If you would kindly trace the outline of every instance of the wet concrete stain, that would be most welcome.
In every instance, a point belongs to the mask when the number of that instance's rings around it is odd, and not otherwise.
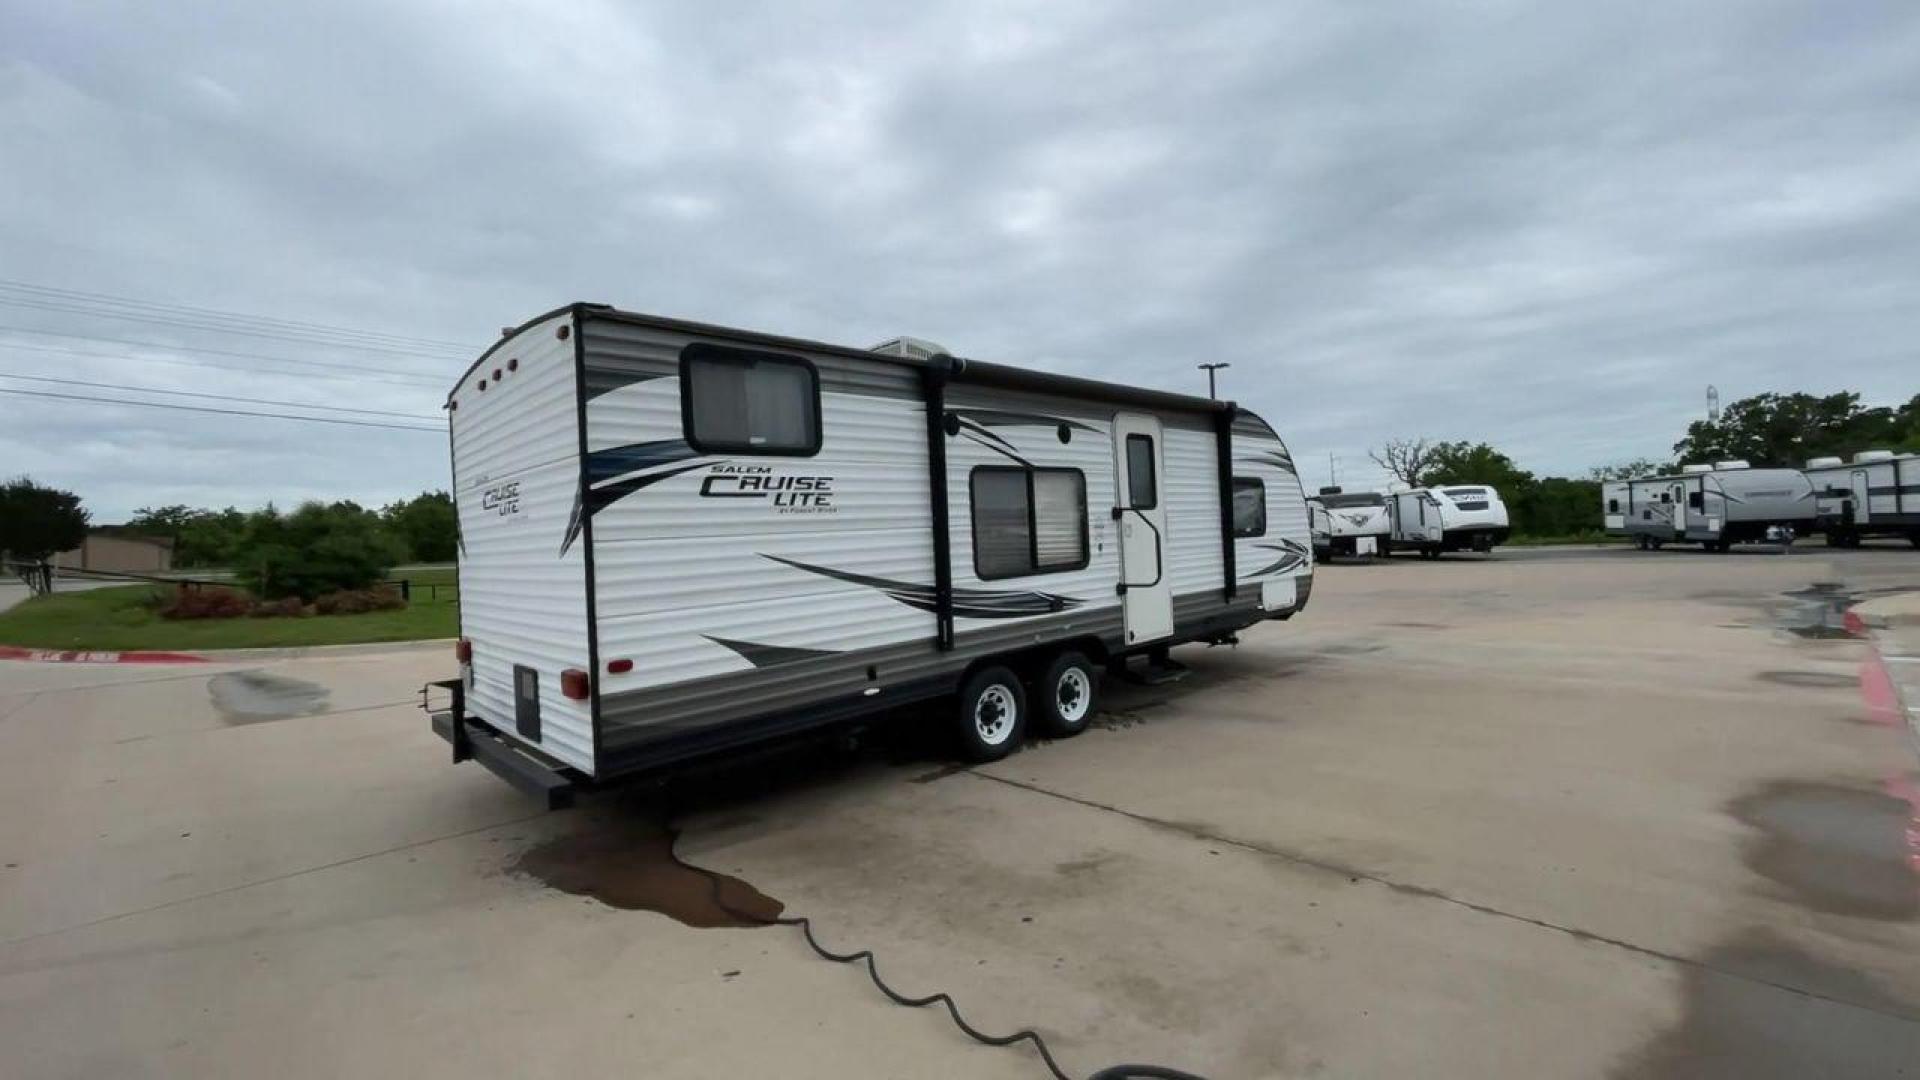
[[[1682,1013],[1676,1025],[1653,1038],[1610,1071],[1618,1080],[1689,1080],[1706,1077],[1752,1078],[1883,1077],[1920,1075],[1920,1007],[1897,998],[1861,974],[1819,959],[1769,933],[1755,930],[1712,949],[1682,970]]]
[[[676,835],[657,822],[620,817],[596,819],[585,829],[550,839],[525,850],[508,869],[513,874],[531,878],[570,895],[587,897],[617,909],[653,911],[693,928],[747,928],[763,926],[781,914],[785,905],[738,878],[718,873],[718,898],[713,878],[675,863],[671,854]]]
[[[243,725],[319,714],[328,711],[330,690],[317,684],[253,669],[215,675],[209,681],[209,694],[214,705],[228,725]]]
[[[1756,675],[1758,679],[1783,685],[1806,688],[1841,688],[1854,686],[1858,680],[1854,676],[1836,673],[1812,671],[1775,670],[1761,672]]]
[[[1727,812],[1757,832],[1744,853],[1748,867],[1778,885],[1803,906],[1830,913],[1885,920],[1910,920],[1920,916],[1920,878],[1912,864],[1908,834],[1914,823],[1914,809],[1907,801],[1882,792],[1809,781],[1783,780],[1771,782],[1729,804]]]

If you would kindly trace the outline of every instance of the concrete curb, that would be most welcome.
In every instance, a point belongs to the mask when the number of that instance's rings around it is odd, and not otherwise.
[[[1873,599],[1857,605],[1848,612],[1849,627],[1866,637],[1873,650],[1874,677],[1884,685],[1884,708],[1894,714],[1893,723],[1902,721],[1913,739],[1916,752],[1920,752],[1920,591],[1911,591]],[[1876,706],[1870,693],[1869,708]]]
[[[201,650],[196,654],[210,662],[232,662],[252,660],[319,658],[398,652],[419,652],[444,650],[450,655],[456,638],[448,638],[317,646],[274,647],[216,650]]]

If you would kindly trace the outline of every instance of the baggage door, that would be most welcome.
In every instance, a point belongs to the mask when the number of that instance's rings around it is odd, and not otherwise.
[[[1113,512],[1119,542],[1121,567],[1119,588],[1122,595],[1125,636],[1129,645],[1146,643],[1173,635],[1172,590],[1165,564],[1167,527],[1163,483],[1162,427],[1157,417],[1135,414],[1116,415],[1113,430],[1116,471],[1116,505]]]

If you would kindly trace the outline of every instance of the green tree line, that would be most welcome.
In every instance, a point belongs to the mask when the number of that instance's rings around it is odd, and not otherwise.
[[[243,552],[299,546],[298,539],[322,533],[353,538],[352,547],[373,552],[388,562],[450,562],[456,558],[457,522],[452,499],[445,491],[432,491],[373,510],[351,501],[306,503],[292,512],[283,512],[272,505],[253,511],[195,508],[180,504],[139,508],[129,523],[130,531],[173,539],[175,566],[181,568],[231,567],[239,570]]]

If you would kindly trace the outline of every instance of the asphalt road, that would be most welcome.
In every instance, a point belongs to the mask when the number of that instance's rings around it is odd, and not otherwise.
[[[1847,598],[1920,585],[1920,553],[1896,549],[1833,553],[1814,545],[1790,554],[1536,550],[1323,567],[1305,615],[1247,633],[1239,649],[1183,649],[1193,676],[1171,687],[1115,687],[1097,729],[978,770],[948,768],[906,722],[856,752],[787,752],[686,778],[665,795],[603,796],[570,813],[541,814],[476,765],[453,766],[412,702],[420,683],[447,670],[438,651],[355,655],[187,670],[4,664],[0,673],[0,1028],[11,1075],[1040,1077],[1030,1051],[973,1047],[938,1012],[889,1006],[857,971],[816,960],[789,929],[698,928],[727,920],[662,857],[662,799],[672,802],[683,855],[814,919],[830,946],[875,948],[888,978],[910,993],[950,990],[983,1028],[1041,1027],[1076,1075],[1119,1060],[1165,1062],[1216,1077],[1768,1077],[1920,1075],[1920,764],[1908,733],[1862,700],[1862,643],[1829,635]]]

